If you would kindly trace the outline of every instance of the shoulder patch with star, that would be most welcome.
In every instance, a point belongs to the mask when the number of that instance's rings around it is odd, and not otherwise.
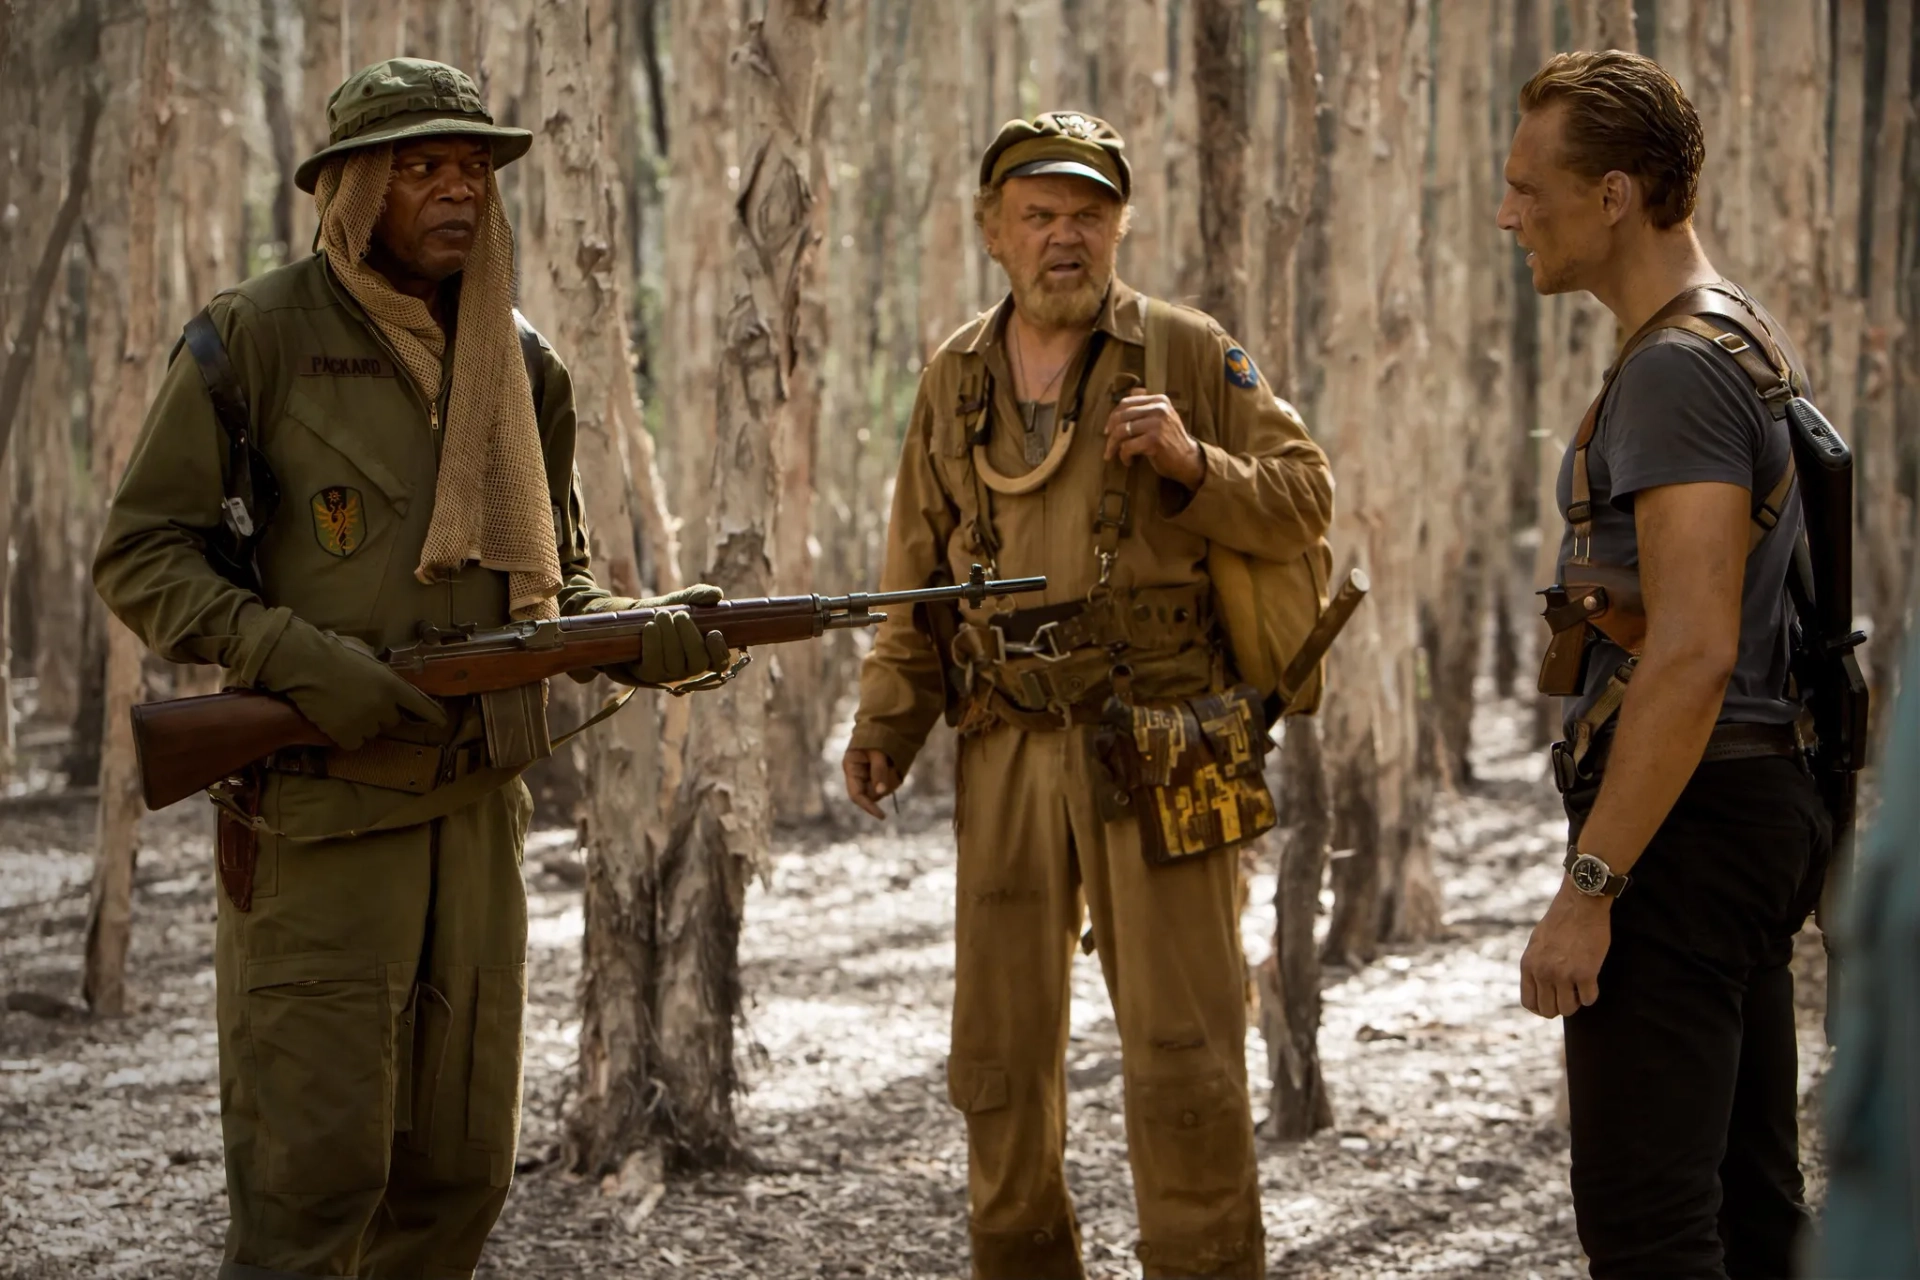
[[[1245,351],[1236,345],[1228,349],[1225,356],[1225,370],[1228,381],[1237,387],[1244,389],[1253,389],[1259,385],[1259,375],[1252,361]]]

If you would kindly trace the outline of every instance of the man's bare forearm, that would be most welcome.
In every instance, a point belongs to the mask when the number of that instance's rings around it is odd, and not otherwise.
[[[1719,714],[1729,677],[1728,664],[1714,655],[1696,650],[1661,653],[1650,643],[1630,683],[1606,765],[1601,790],[1580,838],[1580,850],[1601,857],[1616,874],[1626,874],[1664,821],[1698,765]]]

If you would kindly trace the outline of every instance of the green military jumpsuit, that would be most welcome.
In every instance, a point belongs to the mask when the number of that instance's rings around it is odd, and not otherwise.
[[[220,897],[216,951],[221,1097],[231,1215],[222,1280],[288,1276],[469,1277],[508,1190],[518,1132],[527,917],[520,865],[532,800],[517,779],[433,823],[349,840],[301,842],[296,838],[367,826],[410,798],[400,791],[332,778],[268,772],[261,816],[286,838],[262,836],[249,910]],[[415,579],[436,491],[437,443],[422,394],[318,254],[223,293],[209,309],[245,391],[250,416],[283,495],[259,552],[261,595],[236,587],[208,567],[201,538],[219,523],[227,442],[192,359],[173,360],[110,509],[94,572],[102,599],[158,654],[173,661],[221,664],[231,685],[252,686],[274,647],[328,631],[378,649],[411,642],[421,624],[495,626],[509,621],[505,575],[473,566],[430,586]],[[577,614],[605,595],[590,578],[573,458],[575,419],[569,375],[543,341],[538,419],[563,577],[561,613]],[[485,740],[478,708],[451,700],[447,730],[409,722],[388,735],[474,756]]]

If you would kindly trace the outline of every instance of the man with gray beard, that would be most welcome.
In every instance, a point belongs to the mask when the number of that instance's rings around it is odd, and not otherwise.
[[[882,627],[863,669],[859,713],[843,766],[850,799],[877,819],[942,712],[959,730],[956,986],[948,1091],[968,1127],[973,1275],[984,1280],[1076,1280],[1084,1275],[1064,1165],[1070,967],[1076,942],[1098,952],[1122,1042],[1127,1130],[1146,1276],[1260,1277],[1265,1263],[1245,1061],[1245,973],[1237,920],[1235,844],[1273,819],[1258,766],[1267,724],[1245,717],[1206,567],[1211,546],[1278,562],[1313,554],[1331,519],[1328,461],[1240,347],[1209,316],[1143,297],[1114,275],[1132,184],[1120,137],[1101,120],[1057,111],[1004,127],[983,158],[975,220],[1012,293],[950,338],[925,369],[899,467],[882,587],[893,591],[966,578],[976,563],[1000,575],[1046,575],[1044,605],[897,615]],[[1151,788],[1121,763],[1138,724],[1196,726],[1141,754],[1170,772],[1184,820],[1155,821]],[[1199,737],[1240,754],[1195,769],[1188,748]]]

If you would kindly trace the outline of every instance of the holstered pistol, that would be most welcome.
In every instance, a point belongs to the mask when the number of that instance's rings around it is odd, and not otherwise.
[[[1595,632],[1631,654],[1639,654],[1645,640],[1646,618],[1636,570],[1577,559],[1562,566],[1560,582],[1540,593],[1546,601],[1543,616],[1553,634],[1543,656],[1538,686],[1540,691],[1551,696],[1575,696],[1584,690],[1588,655]]]
[[[1559,697],[1577,696],[1584,688],[1592,631],[1590,624],[1581,616],[1563,626],[1554,629],[1543,652],[1537,685],[1542,694]],[[1543,614],[1551,628],[1557,619],[1571,612],[1567,588],[1557,584],[1539,593],[1546,600]]]

